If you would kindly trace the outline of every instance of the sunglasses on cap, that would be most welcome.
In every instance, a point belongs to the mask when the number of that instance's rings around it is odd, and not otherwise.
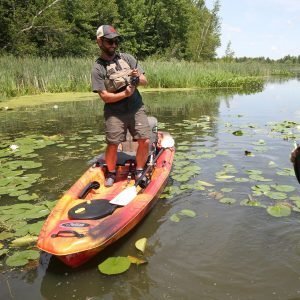
[[[115,38],[117,39],[111,39],[103,38],[103,39],[107,44],[111,45],[116,44],[114,45],[118,45],[120,41],[118,40],[120,39]]]

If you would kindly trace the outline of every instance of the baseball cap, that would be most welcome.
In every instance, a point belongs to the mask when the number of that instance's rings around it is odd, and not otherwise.
[[[112,39],[119,36],[119,35],[115,28],[110,25],[101,25],[97,30],[96,34],[97,38],[104,37],[110,39]]]

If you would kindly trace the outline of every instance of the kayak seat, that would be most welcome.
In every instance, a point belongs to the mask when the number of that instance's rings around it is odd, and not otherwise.
[[[109,201],[108,200],[100,199],[96,199],[88,202],[81,203],[75,206],[68,211],[68,215],[69,219],[76,220],[93,220],[100,219],[112,214],[115,210],[117,207],[117,205],[109,203]]]
[[[117,166],[123,166],[129,161],[135,161],[135,152],[124,152],[118,151],[117,154]],[[105,154],[102,154],[98,156],[96,162],[97,163],[101,165],[106,165],[105,158]]]

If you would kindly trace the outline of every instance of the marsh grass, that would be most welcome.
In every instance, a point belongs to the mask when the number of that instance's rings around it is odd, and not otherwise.
[[[0,94],[1,100],[11,97],[25,95],[44,93],[75,92],[90,91],[90,72],[92,65],[92,60],[86,59],[64,58],[65,59],[43,58],[18,58],[11,56],[0,57],[0,67],[1,71],[0,78]]]
[[[11,97],[44,93],[75,92],[86,92],[91,91],[90,72],[95,58],[39,58],[33,57],[19,58],[11,56],[2,56],[0,59],[0,101]],[[286,70],[282,66],[254,63],[221,63],[217,62],[207,63],[196,63],[180,61],[158,61],[146,60],[142,64],[146,72],[150,88],[244,88],[259,87],[263,85],[264,77],[274,74],[286,74]]]

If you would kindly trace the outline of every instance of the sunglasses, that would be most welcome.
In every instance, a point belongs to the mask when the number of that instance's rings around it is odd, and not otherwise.
[[[103,39],[107,44],[111,45],[116,44],[114,45],[118,45],[120,41],[118,40],[120,39],[111,39],[103,38]]]

